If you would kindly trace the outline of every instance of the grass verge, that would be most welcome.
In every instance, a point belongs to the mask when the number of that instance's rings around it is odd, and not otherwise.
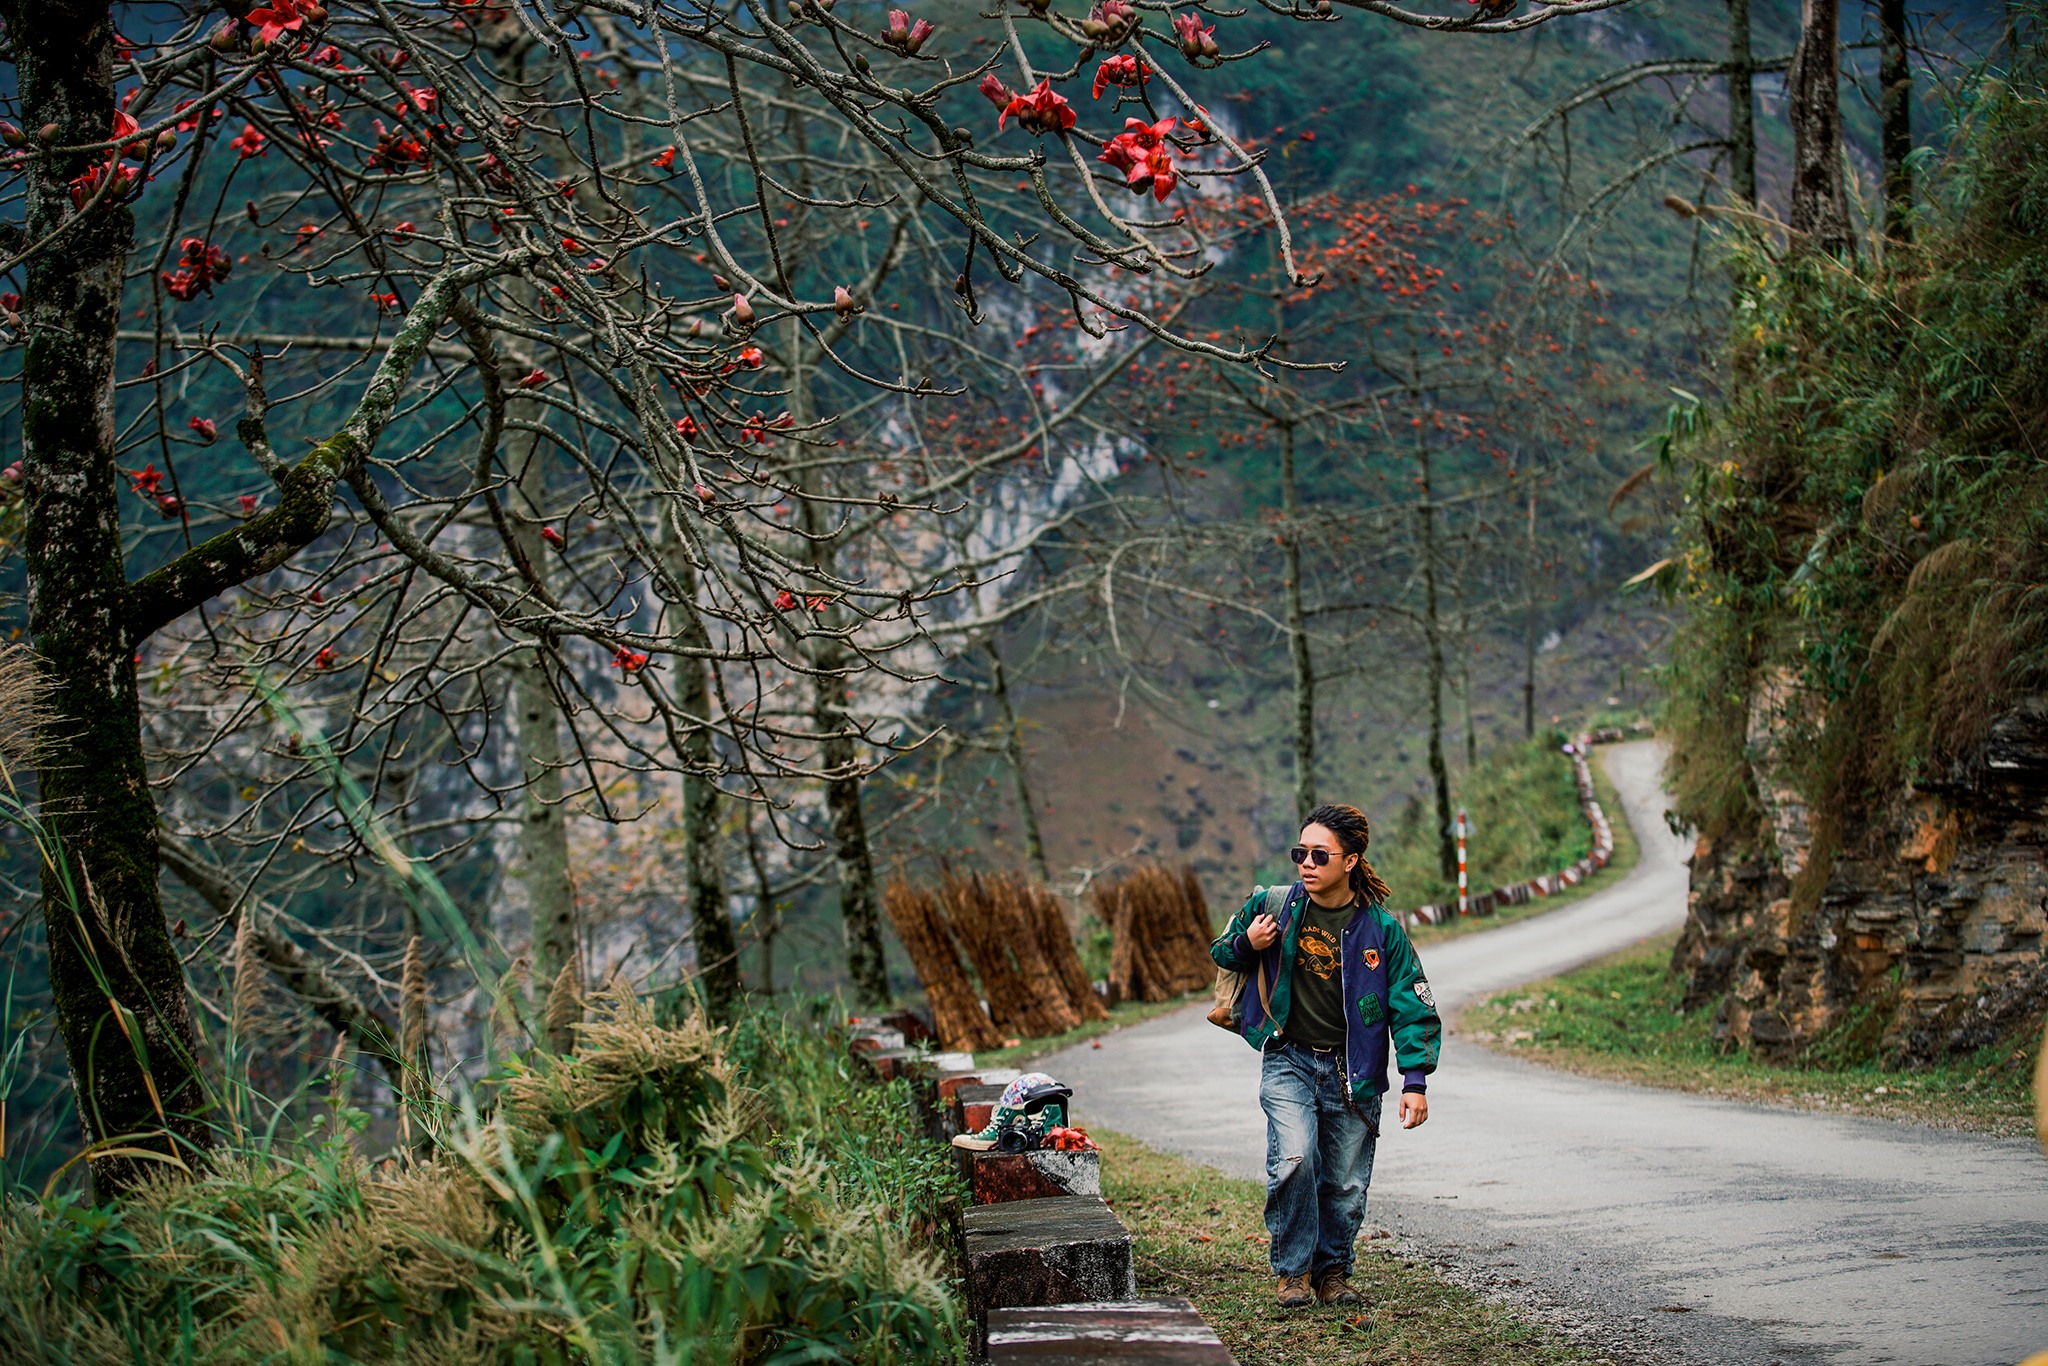
[[[1750,1101],[1919,1122],[1939,1127],[2011,1136],[2032,1132],[2029,1084],[2037,1042],[1988,1048],[1969,1058],[1920,1071],[1893,1070],[1871,1062],[1829,1066],[1816,1059],[1788,1064],[1767,1063],[1745,1050],[1723,1051],[1712,1037],[1710,1012],[1678,1013],[1684,982],[1668,969],[1676,932],[1656,937],[1575,971],[1506,992],[1467,1008],[1457,1025],[1465,1036],[1494,1048],[1582,1074]],[[1826,1039],[1816,1046],[1825,1058]]]
[[[1215,1169],[1158,1151],[1120,1134],[1090,1131],[1103,1146],[1103,1193],[1132,1232],[1141,1295],[1182,1295],[1191,1300],[1216,1330],[1240,1366],[1356,1366],[1409,1363],[1419,1366],[1498,1366],[1574,1366],[1603,1361],[1515,1311],[1444,1279],[1426,1264],[1404,1257],[1368,1217],[1353,1279],[1367,1299],[1366,1312],[1319,1307],[1283,1312],[1274,1303],[1275,1285],[1267,1264],[1262,1183],[1225,1176]]]
[[[1025,1039],[1011,1046],[978,1052],[975,1056],[976,1064],[991,1067],[1018,1066],[1078,1044],[1181,1008],[1193,1002],[1207,997],[1208,992],[1199,992],[1156,1003],[1127,1001],[1110,1008],[1110,1018],[1086,1022],[1072,1030],[1056,1035]]]
[[[1598,800],[1609,819],[1614,838],[1614,849],[1609,864],[1572,888],[1516,906],[1508,906],[1491,915],[1462,917],[1442,924],[1410,927],[1411,942],[1423,947],[1555,911],[1616,884],[1634,868],[1640,856],[1640,846],[1621,805],[1620,798],[1604,770],[1603,748],[1595,748],[1590,764]]]

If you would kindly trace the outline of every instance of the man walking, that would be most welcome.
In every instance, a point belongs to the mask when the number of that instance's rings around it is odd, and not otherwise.
[[[1266,1221],[1279,1304],[1285,1308],[1362,1302],[1350,1281],[1356,1236],[1363,1220],[1391,1051],[1402,1073],[1401,1128],[1414,1128],[1427,1121],[1426,1077],[1437,1064],[1442,1026],[1413,946],[1397,920],[1385,910],[1390,892],[1365,858],[1370,824],[1356,807],[1324,804],[1311,812],[1291,853],[1302,880],[1283,892],[1253,894],[1210,948],[1218,966],[1245,973],[1239,1032],[1262,1056],[1260,1102],[1268,1120]]]

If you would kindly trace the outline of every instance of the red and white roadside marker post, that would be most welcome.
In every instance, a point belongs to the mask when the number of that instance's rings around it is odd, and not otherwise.
[[[1462,808],[1458,811],[1456,824],[1458,869],[1458,912],[1461,917],[1469,914],[1467,866],[1467,839],[1468,823],[1466,811]]]

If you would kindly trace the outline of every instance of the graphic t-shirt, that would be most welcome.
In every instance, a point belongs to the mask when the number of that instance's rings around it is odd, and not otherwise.
[[[1325,909],[1311,900],[1304,903],[1302,922],[1291,977],[1291,1002],[1284,1030],[1286,1037],[1314,1047],[1338,1047],[1345,1042],[1345,1024],[1340,966],[1342,932],[1356,911],[1355,901],[1334,909]]]

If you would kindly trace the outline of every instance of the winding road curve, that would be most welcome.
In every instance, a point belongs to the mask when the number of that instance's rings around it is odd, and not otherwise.
[[[1379,1147],[1370,1216],[1471,1283],[1525,1303],[1641,1360],[1736,1366],[1897,1363],[1913,1366],[2007,1366],[2048,1347],[2048,1164],[2034,1145],[1897,1123],[1766,1107],[1580,1078],[1499,1055],[1452,1036],[1431,1085],[1432,1121],[1417,1132],[1390,1129]],[[1264,1123],[1257,1105],[1257,1055],[1193,1007],[1045,1059],[1042,1068],[1076,1087],[1078,1118],[1251,1179],[1263,1177]],[[1425,965],[1447,1018],[1473,998],[1572,967],[1682,923],[1688,847],[1664,828],[1660,747],[1646,740],[1601,751],[1643,851],[1639,864],[1618,884],[1559,911],[1424,950]]]

